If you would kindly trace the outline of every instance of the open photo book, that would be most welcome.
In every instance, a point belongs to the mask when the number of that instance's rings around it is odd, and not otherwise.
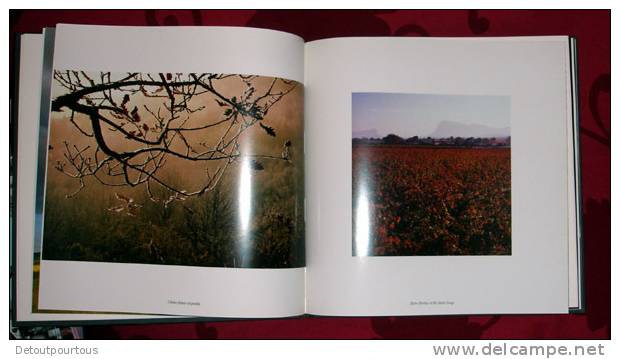
[[[14,193],[12,310],[16,321],[23,324],[44,322],[173,321],[303,316],[399,316],[414,315],[560,313],[584,310],[583,290],[576,57],[575,40],[567,36],[495,38],[335,38],[306,42],[294,34],[262,29],[226,27],[126,27],[58,24],[57,28],[20,36],[12,123],[15,164]]]

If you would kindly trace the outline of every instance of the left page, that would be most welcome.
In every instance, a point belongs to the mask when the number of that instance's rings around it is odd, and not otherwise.
[[[55,36],[50,110],[47,119],[47,143],[39,143],[47,166],[44,175],[42,214],[42,251],[40,273],[39,307],[45,309],[78,310],[190,315],[217,317],[280,317],[304,314],[304,302],[303,61],[303,39],[290,34],[260,29],[186,27],[119,27],[58,25]]]

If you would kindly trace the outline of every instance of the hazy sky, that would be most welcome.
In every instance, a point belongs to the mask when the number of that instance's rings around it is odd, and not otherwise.
[[[353,132],[377,130],[378,136],[384,136],[393,133],[402,137],[423,136],[429,136],[435,131],[439,123],[443,121],[450,121],[467,125],[471,124],[497,128],[503,128],[510,127],[510,104],[508,96],[439,95],[388,93],[352,93],[352,128]]]

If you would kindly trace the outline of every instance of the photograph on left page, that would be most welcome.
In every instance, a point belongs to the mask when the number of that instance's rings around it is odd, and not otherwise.
[[[296,268],[305,266],[304,242],[303,85],[293,80],[255,75],[208,73],[157,73],[86,71],[75,69],[56,69],[53,74],[42,235],[42,260],[80,261],[209,267],[253,268]]]

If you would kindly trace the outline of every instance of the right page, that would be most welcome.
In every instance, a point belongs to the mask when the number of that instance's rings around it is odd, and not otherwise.
[[[350,38],[321,40],[306,44],[305,55],[307,234],[307,313],[322,315],[404,315],[522,313],[564,313],[568,311],[569,173],[569,128],[571,113],[569,38],[565,37],[470,39]]]

